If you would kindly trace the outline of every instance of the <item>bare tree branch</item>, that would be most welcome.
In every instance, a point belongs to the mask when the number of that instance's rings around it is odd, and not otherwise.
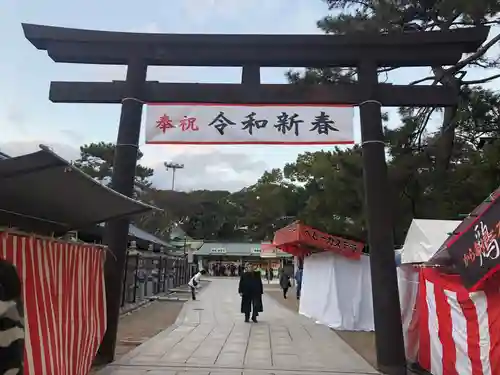
[[[481,57],[492,47],[500,40],[500,33],[497,35],[488,42],[482,46],[474,53],[470,55],[464,59],[460,61],[453,67],[447,70],[446,72],[455,73],[462,69],[475,60]]]
[[[427,113],[423,112],[422,115],[426,116],[425,117],[421,122],[419,130],[418,129],[417,146],[420,150],[422,146],[423,136],[430,118],[434,112],[436,108],[427,108]]]
[[[489,67],[484,63],[480,61],[475,61],[470,63],[472,64],[470,65],[474,65],[476,66],[484,69],[488,69]]]
[[[488,82],[495,79],[500,78],[500,74],[496,74],[489,77],[484,78],[476,80],[466,81],[462,81],[462,84],[468,85],[472,85],[481,84]]]
[[[434,75],[435,76],[430,76],[414,81],[408,84],[411,85],[415,85],[424,82],[433,80],[434,81],[438,80],[438,78]]]
[[[470,55],[466,58],[460,61],[454,66],[450,68],[446,69],[441,68],[439,69],[433,69],[439,71],[439,73],[433,76],[429,76],[415,81],[410,83],[410,85],[415,85],[424,82],[433,80],[433,84],[440,82],[446,76],[453,74],[455,74],[469,64],[474,63],[479,66],[480,64],[474,61],[480,58],[486,54],[488,50],[500,41],[500,34],[499,34],[482,46],[474,53]],[[464,82],[466,84],[476,84],[483,83],[496,78],[500,77],[495,75],[484,81],[474,82],[476,81]]]
[[[396,69],[398,69],[401,67],[384,67],[386,68],[382,68],[378,69],[378,73],[380,73],[392,71]]]

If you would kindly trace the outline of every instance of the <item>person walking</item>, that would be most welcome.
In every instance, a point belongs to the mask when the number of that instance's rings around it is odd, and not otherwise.
[[[272,283],[272,281],[274,277],[274,272],[273,268],[270,267],[269,270],[269,279]]]
[[[243,313],[245,317],[245,322],[249,322],[251,316],[252,322],[257,323],[257,318],[260,312],[263,312],[262,296],[263,292],[263,287],[261,273],[256,270],[254,266],[247,265],[245,272],[242,275],[240,279],[238,291],[241,297],[241,313]]]
[[[202,269],[197,273],[189,280],[188,285],[190,287],[191,291],[192,300],[196,300],[196,288],[198,287],[202,274],[203,276],[206,272],[206,271]]]
[[[303,274],[303,268],[299,267],[295,275],[296,285],[296,296],[297,300],[299,300],[301,295],[302,280]]]
[[[291,286],[290,278],[288,274],[286,272],[282,272],[281,276],[280,277],[280,285],[283,291],[283,295],[284,299],[287,299],[287,293],[289,289]]]

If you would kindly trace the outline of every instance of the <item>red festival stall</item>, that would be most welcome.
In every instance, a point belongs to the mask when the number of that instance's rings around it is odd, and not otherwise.
[[[10,232],[0,232],[0,257],[12,263],[17,269],[22,285],[22,297],[24,304],[25,330],[25,374],[30,375],[48,374],[67,375],[87,374],[106,329],[106,301],[103,269],[105,257],[105,248],[97,246],[78,243],[70,243],[42,237]]]
[[[275,232],[273,245],[280,249],[303,259],[300,287],[300,294],[299,313],[318,323],[334,329],[353,331],[368,331],[373,330],[373,309],[371,303],[371,280],[369,266],[369,257],[362,254],[364,243],[328,234],[298,222],[296,222]],[[351,286],[346,294],[345,284]]]
[[[470,214],[454,231],[435,254],[426,263],[414,268],[417,288],[417,297],[413,302],[414,307],[410,322],[405,328],[407,354],[410,358],[411,352],[416,352],[419,365],[434,375],[455,375],[470,374],[479,375],[500,374],[500,277],[498,272],[500,261],[499,240],[500,202],[498,190]],[[403,308],[408,307],[404,305],[405,298],[401,298]]]
[[[82,375],[88,372],[106,328],[106,295],[103,268],[106,248],[72,241],[59,241],[52,237],[66,235],[73,229],[93,229],[96,224],[147,212],[155,208],[118,193],[95,180],[53,152],[48,147],[41,145],[38,152],[0,160],[0,225],[4,228],[16,228],[16,232],[0,230],[0,256],[15,266],[21,279],[25,318],[25,375]],[[121,297],[109,294],[109,298]]]
[[[323,251],[330,251],[344,256],[351,259],[359,260],[364,247],[363,243],[327,234],[299,222],[295,222],[275,232],[273,245],[281,250],[296,256],[303,256],[308,255],[314,252]]]

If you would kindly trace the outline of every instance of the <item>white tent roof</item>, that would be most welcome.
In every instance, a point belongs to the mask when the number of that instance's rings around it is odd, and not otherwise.
[[[402,252],[401,264],[426,262],[437,252],[440,247],[449,236],[449,233],[454,231],[461,222],[460,220],[430,220],[414,219],[412,222],[406,237]]]

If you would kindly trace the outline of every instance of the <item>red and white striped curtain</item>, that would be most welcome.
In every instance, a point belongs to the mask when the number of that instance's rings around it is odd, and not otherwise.
[[[420,276],[418,304],[419,316],[419,362],[421,366],[429,371],[434,375],[495,375],[500,374],[500,287],[498,282],[486,286],[484,290],[470,293],[462,284],[458,276],[440,274],[436,269],[422,269]]]
[[[26,333],[25,342],[25,375],[82,375],[88,373],[106,328],[106,306],[103,268],[105,255],[105,249],[96,246],[63,242],[32,236],[2,232],[0,236],[0,256],[16,266],[22,283]]]

